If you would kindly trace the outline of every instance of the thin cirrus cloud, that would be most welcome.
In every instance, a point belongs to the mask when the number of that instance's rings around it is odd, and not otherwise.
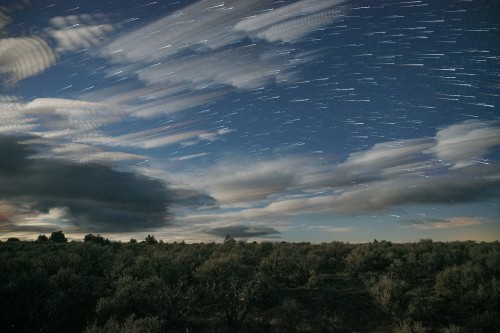
[[[312,31],[326,26],[339,18],[347,11],[346,7],[338,6],[346,2],[346,0],[336,0],[332,1],[316,0],[303,0],[292,4],[281,7],[277,9],[260,14],[248,17],[238,22],[233,28],[238,31],[243,31],[253,37],[264,39],[270,42],[283,41],[287,42],[291,41],[295,41],[307,35]]]
[[[273,42],[291,39],[284,35],[295,35],[294,42],[311,33],[316,29],[343,17],[344,10],[336,9],[342,1],[304,0],[294,4],[278,5],[261,0],[220,2],[214,0],[200,1],[160,19],[133,30],[92,52],[93,55],[109,59],[112,65],[107,70],[109,76],[126,77],[135,76],[153,90],[160,86],[178,90],[167,96],[158,96],[150,103],[135,103],[136,115],[146,117],[153,117],[178,111],[214,101],[232,90],[250,90],[271,84],[293,81],[298,67],[316,59],[319,51],[304,51],[299,48]],[[283,33],[283,37],[272,40],[263,39],[264,43],[250,43],[249,39],[254,38],[254,20],[265,21],[265,29],[275,31],[274,35]],[[280,13],[284,11],[288,13],[286,22],[274,14],[270,18],[268,13]],[[321,19],[315,20],[316,16],[329,11],[334,11]],[[276,29],[273,20],[277,25],[287,23],[287,29]],[[307,24],[302,22],[305,17]]]

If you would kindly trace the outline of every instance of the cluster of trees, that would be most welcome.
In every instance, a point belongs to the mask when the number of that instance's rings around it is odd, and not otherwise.
[[[61,231],[33,242],[12,241],[0,242],[0,332],[7,332],[253,332],[443,332],[500,332],[500,243],[451,242],[445,243],[424,240],[417,243],[399,244],[384,241],[361,244],[335,242],[314,245],[307,243],[252,243],[238,242],[229,237],[223,243],[193,244],[157,242],[153,235],[141,242],[134,240],[128,243],[112,242],[99,235],[87,235],[83,242],[67,242]]]

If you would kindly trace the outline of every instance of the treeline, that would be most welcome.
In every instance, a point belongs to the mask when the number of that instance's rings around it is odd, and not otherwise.
[[[111,242],[100,235],[86,235],[84,242],[67,242],[61,231],[47,237],[39,237],[37,241],[27,242],[14,239],[0,243],[0,332],[293,332],[432,332],[447,333],[470,332],[500,332],[500,243],[451,242],[446,243],[423,240],[417,243],[399,244],[384,241],[361,244],[335,242],[314,245],[307,243],[244,243],[227,237],[224,243],[192,244],[159,242],[152,236],[141,242],[133,240],[128,243]]]

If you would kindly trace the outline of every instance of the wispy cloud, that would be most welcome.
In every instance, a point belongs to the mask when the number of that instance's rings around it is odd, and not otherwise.
[[[74,131],[89,131],[100,127],[106,124],[119,120],[123,114],[117,106],[78,100],[51,98],[39,98],[20,106],[18,112],[22,114],[37,118],[39,124],[44,131],[52,129],[57,130],[66,129],[70,129]]]
[[[483,224],[485,220],[481,218],[467,217],[452,217],[452,218],[440,220],[431,220],[419,221],[419,223],[415,223],[405,228],[419,229],[421,230],[438,229],[442,229],[459,228],[475,226]]]
[[[357,229],[353,227],[344,227],[326,226],[322,225],[320,226],[308,226],[307,228],[309,229],[318,230],[322,232],[335,233],[345,233],[353,231]]]
[[[209,103],[234,90],[246,90],[258,88],[274,83],[292,82],[299,66],[315,60],[319,51],[307,51],[274,42],[286,39],[293,34],[294,42],[317,29],[330,23],[339,16],[340,10],[334,9],[344,1],[306,0],[293,5],[286,5],[260,0],[222,2],[215,0],[197,2],[162,18],[136,29],[129,31],[91,54],[109,59],[113,66],[106,68],[110,76],[125,77],[134,76],[140,79],[149,89],[156,90],[160,87],[168,94],[157,95],[147,102],[131,101],[134,115],[145,117],[154,117],[164,114],[169,114]],[[254,35],[254,19],[265,20],[265,29],[261,33],[277,34],[276,30],[281,31],[281,36],[272,40],[267,38],[265,43],[251,43],[248,38]],[[273,12],[278,14],[284,12],[289,13],[286,20]]]
[[[346,0],[302,0],[279,8],[245,18],[237,23],[234,28],[238,31],[243,31],[253,37],[264,39],[270,42],[283,41],[287,42],[292,41],[297,41],[317,29],[324,27],[343,16],[347,9],[346,7],[338,6],[346,2]]]
[[[345,162],[335,165],[324,164],[318,165],[298,156],[254,163],[230,161],[221,162],[200,176],[186,174],[179,176],[185,183],[203,189],[218,200],[222,207],[240,207],[240,210],[212,212],[186,217],[186,221],[224,221],[228,222],[261,220],[278,221],[291,216],[313,213],[358,214],[388,210],[397,206],[424,204],[455,204],[459,202],[476,202],[499,196],[498,185],[500,181],[500,169],[495,163],[470,165],[456,170],[453,165],[437,161],[429,152],[439,145],[439,139],[423,138],[404,141],[396,141],[377,144],[368,150],[351,154]],[[449,149],[448,158],[458,160],[462,158],[462,151],[456,150],[454,156]],[[497,130],[493,123],[486,132],[489,133]],[[472,136],[470,144],[476,143],[476,139]],[[492,143],[483,145],[493,149]],[[450,129],[461,125],[450,125]]]
[[[272,195],[285,192],[289,188],[298,184],[294,179],[297,171],[301,165],[300,160],[290,159],[280,159],[280,160],[241,164],[236,161],[220,163],[201,175],[193,175],[189,174],[181,175],[177,175],[177,178],[190,184],[196,184],[207,191],[223,205],[240,205],[245,206],[247,203],[268,198]]]

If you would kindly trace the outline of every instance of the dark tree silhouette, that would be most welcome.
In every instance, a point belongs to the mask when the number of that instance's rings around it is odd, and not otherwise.
[[[67,242],[67,240],[63,232],[61,231],[55,231],[54,233],[53,231],[49,239],[50,241],[58,243],[62,243]]]
[[[88,242],[97,244],[102,245],[108,245],[112,242],[109,241],[109,239],[102,237],[104,236],[99,235],[87,234],[84,238],[84,242]]]
[[[45,242],[49,241],[49,239],[46,235],[42,234],[40,234],[37,239],[38,242]]]
[[[155,235],[147,235],[147,237],[145,239],[145,243],[150,244],[148,245],[153,245],[158,243],[158,242],[154,236]]]

